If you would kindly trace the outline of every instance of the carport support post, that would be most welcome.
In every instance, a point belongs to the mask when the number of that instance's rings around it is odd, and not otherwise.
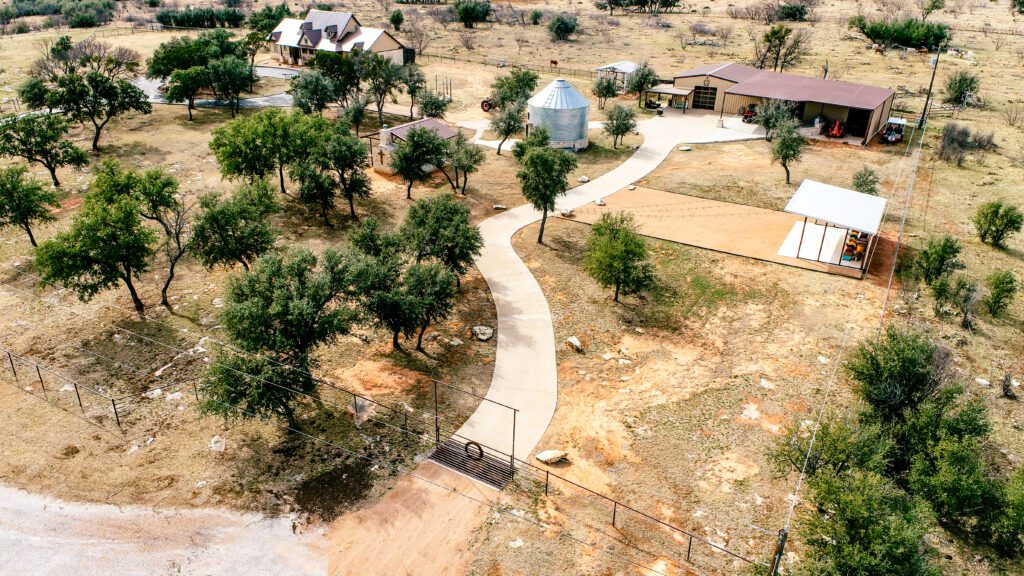
[[[803,240],[807,222],[807,217],[805,217],[801,231],[800,239],[798,245],[798,249],[796,255],[797,258],[800,258],[800,253],[802,246],[802,242]]]
[[[827,234],[828,226],[829,223],[826,220],[821,241],[819,248],[819,251],[817,256],[816,261],[820,262],[821,254],[823,247],[824,241]]]
[[[512,438],[511,446],[510,463],[510,474],[513,479],[515,474],[515,468],[514,466],[515,456],[514,454],[515,448],[516,423],[518,410],[513,408]]]

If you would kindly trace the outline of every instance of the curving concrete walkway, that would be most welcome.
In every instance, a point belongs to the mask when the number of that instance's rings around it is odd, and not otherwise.
[[[512,247],[512,237],[518,230],[540,220],[542,214],[527,204],[489,218],[479,225],[485,246],[476,264],[489,286],[497,311],[497,352],[492,383],[485,398],[517,409],[514,455],[525,460],[540,441],[554,413],[557,402],[556,344],[550,310],[540,286]],[[670,111],[665,116],[650,118],[639,123],[637,129],[645,140],[634,154],[619,166],[600,177],[570,190],[558,202],[557,210],[576,208],[624,188],[654,170],[678,144],[703,143],[759,139],[764,136],[757,127],[742,124],[738,119],[719,129],[717,114],[692,113],[684,115]],[[512,452],[513,411],[490,402],[484,402],[456,434],[508,454]],[[466,122],[465,127],[482,131],[479,124]]]

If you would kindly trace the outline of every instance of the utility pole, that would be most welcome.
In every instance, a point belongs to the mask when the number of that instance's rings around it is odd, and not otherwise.
[[[933,69],[929,86],[924,107],[919,118],[918,129],[923,127],[928,108],[931,101],[934,82],[941,52],[941,44],[936,49],[936,54],[932,66]]]

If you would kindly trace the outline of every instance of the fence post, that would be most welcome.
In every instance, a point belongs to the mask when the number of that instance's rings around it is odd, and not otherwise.
[[[44,393],[44,398],[48,400],[48,397],[44,382],[41,375],[40,369],[38,365],[36,365],[37,377],[39,378],[39,382],[42,389]]]
[[[193,382],[193,388],[195,397],[197,402],[199,401],[197,386],[194,380]]]
[[[546,469],[545,474],[545,496],[548,496],[549,483],[550,471]]]
[[[514,453],[515,447],[516,423],[518,410],[513,409],[513,415],[512,438],[512,446],[510,452],[510,474],[513,479],[515,475],[515,465],[514,467],[515,457]]]
[[[82,403],[79,391],[77,382],[73,382],[75,393],[76,391],[76,396],[82,412],[84,415],[84,407]]]
[[[7,352],[8,357],[10,365],[15,381],[16,385],[18,382],[18,377],[17,372],[15,366],[13,362],[13,358],[10,352]]]
[[[435,431],[435,445],[440,444],[440,428],[438,416],[438,396],[437,381],[434,379],[433,384],[434,409]]]
[[[688,562],[690,562],[693,537],[692,535],[689,535],[686,560]]]
[[[617,512],[617,501],[613,501],[613,513],[612,526],[617,528],[616,524]]]
[[[111,402],[116,421],[119,428],[121,428],[121,424],[118,413],[115,399],[111,398]]]
[[[784,553],[785,546],[788,536],[788,531],[784,528],[779,530],[777,543],[775,551],[773,555],[770,567],[769,576],[776,576]]]

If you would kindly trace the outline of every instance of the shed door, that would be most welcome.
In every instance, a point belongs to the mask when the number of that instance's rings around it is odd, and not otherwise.
[[[853,136],[862,137],[866,134],[870,120],[873,110],[855,109],[851,108],[849,111],[846,125],[847,133]]]
[[[699,109],[714,110],[717,98],[717,88],[708,86],[695,86],[693,94],[693,103],[692,107],[695,109]]]

